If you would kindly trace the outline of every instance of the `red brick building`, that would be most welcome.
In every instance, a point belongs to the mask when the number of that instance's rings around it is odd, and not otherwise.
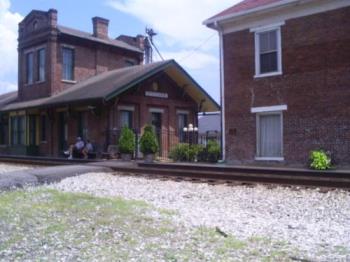
[[[222,100],[225,158],[229,163],[307,165],[309,152],[316,149],[323,149],[330,152],[337,165],[350,165],[350,0],[246,0],[205,21],[205,25],[219,31],[221,51],[221,94]]]
[[[0,95],[0,152],[10,154],[28,154],[50,156],[58,156],[79,136],[92,141],[101,152],[109,146],[117,143],[117,134],[121,127],[127,125],[139,134],[147,123],[154,125],[158,131],[163,155],[167,153],[172,144],[178,142],[181,125],[192,123],[197,124],[197,111],[216,111],[219,107],[206,92],[173,60],[143,65],[145,37],[141,36],[132,37],[123,35],[115,39],[108,38],[108,20],[98,17],[93,18],[93,34],[57,25],[57,10],[52,9],[47,12],[33,10],[19,25],[18,52],[18,92]]]

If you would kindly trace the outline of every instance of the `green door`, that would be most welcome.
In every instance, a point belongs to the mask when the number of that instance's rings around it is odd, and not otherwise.
[[[58,146],[59,154],[63,153],[61,152],[68,149],[68,131],[67,116],[66,112],[61,112],[59,113],[58,122]]]

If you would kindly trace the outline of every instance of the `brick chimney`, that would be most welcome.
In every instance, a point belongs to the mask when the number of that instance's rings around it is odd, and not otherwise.
[[[49,23],[50,27],[52,27],[56,28],[57,26],[57,10],[55,9],[49,9],[48,11],[49,19]]]
[[[98,17],[94,17],[92,18],[93,26],[93,35],[96,37],[100,38],[104,38],[104,39],[108,38],[108,30],[109,20],[104,18]]]

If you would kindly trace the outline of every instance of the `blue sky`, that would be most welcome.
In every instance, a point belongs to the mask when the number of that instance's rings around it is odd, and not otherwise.
[[[217,33],[202,25],[202,21],[222,10],[238,2],[238,0],[148,0],[69,0],[0,0],[0,94],[17,88],[17,23],[33,9],[46,10],[53,8],[58,9],[58,23],[67,26],[90,32],[92,31],[91,17],[100,16],[110,20],[109,37],[116,37],[121,34],[133,35],[144,34],[146,26],[153,28],[158,34],[155,41],[163,56],[167,59],[176,59],[215,100],[219,101],[219,53]],[[155,60],[161,59],[156,56]]]

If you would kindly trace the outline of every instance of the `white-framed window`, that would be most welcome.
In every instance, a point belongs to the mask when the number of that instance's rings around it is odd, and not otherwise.
[[[280,25],[255,29],[251,30],[255,33],[255,77],[262,77],[269,76],[278,75],[282,74],[282,58],[281,35],[281,30]]]
[[[45,73],[46,59],[45,48],[41,48],[43,49],[39,49],[37,53],[37,81],[41,82],[44,81],[45,81]]]
[[[283,152],[283,110],[288,110],[286,105],[281,106],[262,107],[256,108],[252,108],[251,112],[256,114],[256,156],[255,160],[280,161],[284,161]]]
[[[33,84],[34,74],[34,57],[33,52],[28,52],[26,55],[26,84]]]
[[[186,142],[186,135],[184,131],[183,132],[183,128],[188,126],[189,114],[188,112],[180,111],[177,112],[178,132],[179,142],[183,143]]]
[[[133,111],[127,110],[120,110],[119,113],[119,124],[120,128],[126,127],[131,128],[133,128]]]
[[[66,47],[62,47],[62,80],[74,81],[74,49]]]
[[[118,122],[119,128],[127,127],[129,128],[133,128],[134,126],[133,122],[134,120],[134,114],[135,108],[134,106],[122,105],[120,106],[118,106]]]

